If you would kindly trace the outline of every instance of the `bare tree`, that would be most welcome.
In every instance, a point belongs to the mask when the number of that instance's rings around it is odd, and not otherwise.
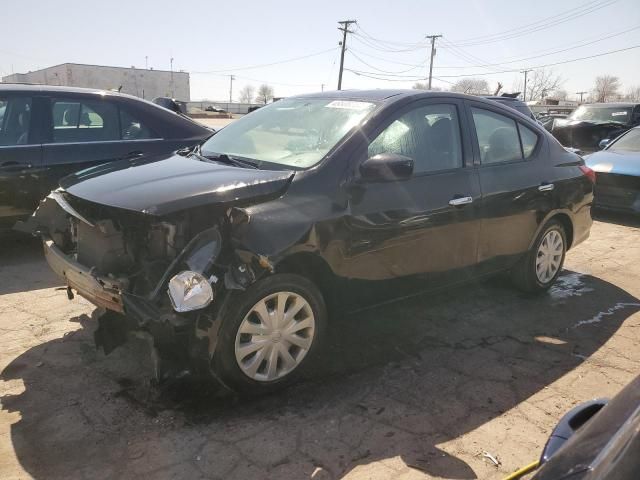
[[[595,86],[593,90],[593,96],[597,102],[606,102],[614,98],[619,94],[620,82],[618,77],[609,75],[603,75],[596,78]]]
[[[429,90],[428,85],[427,83],[423,82],[416,82],[412,87],[412,89],[423,90]],[[442,91],[444,90],[440,87],[436,86],[432,86],[431,91]]]
[[[475,78],[464,78],[459,80],[451,87],[451,91],[454,92],[464,93],[472,95],[485,95],[489,94],[489,87],[488,83],[485,79]]]
[[[635,85],[637,86],[632,86],[628,88],[626,94],[625,93],[625,98],[630,101],[640,101],[640,85]]]
[[[265,104],[272,100],[274,96],[274,88],[266,84],[262,84],[258,89],[256,97],[256,100]]]
[[[255,89],[255,87],[251,85],[245,85],[240,91],[239,96],[240,102],[243,103],[251,103],[254,97]]]
[[[538,69],[532,71],[527,78],[527,86],[526,97],[527,101],[532,100],[540,100],[551,95],[552,93],[560,90],[564,80],[559,76],[555,74],[554,70],[550,69]],[[516,91],[524,91],[524,83],[522,78],[517,82]]]

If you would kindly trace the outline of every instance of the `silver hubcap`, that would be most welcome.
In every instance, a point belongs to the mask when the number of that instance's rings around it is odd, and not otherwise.
[[[550,230],[544,237],[538,249],[536,261],[536,273],[538,280],[542,283],[548,283],[555,275],[559,270],[564,248],[562,236],[557,230]]]
[[[302,296],[291,292],[278,292],[264,298],[255,304],[244,318],[237,332],[235,343],[235,354],[238,365],[247,376],[255,380],[265,382],[272,381],[283,377],[292,371],[300,364],[312,345],[315,332],[315,319],[310,305]]]

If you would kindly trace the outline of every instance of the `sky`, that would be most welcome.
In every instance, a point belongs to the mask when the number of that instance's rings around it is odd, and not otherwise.
[[[507,92],[516,89],[523,78],[519,71],[640,45],[640,0],[538,0],[534,1],[492,0],[425,1],[413,0],[325,0],[321,2],[236,0],[232,2],[197,0],[172,1],[158,0],[111,0],[107,2],[28,0],[3,0],[2,42],[0,46],[0,76],[69,62],[144,68],[169,69],[173,57],[173,69],[191,72],[191,99],[228,100],[231,74],[235,75],[232,94],[236,101],[242,86],[269,83],[277,96],[336,89],[339,66],[339,20],[358,20],[348,37],[343,88],[408,88],[428,75],[428,35],[444,35],[436,41],[433,86],[447,88],[459,78],[451,75],[476,75],[486,79],[493,90],[499,80]],[[575,98],[574,92],[592,90],[596,75],[618,75],[624,89],[640,85],[640,47],[589,59],[547,67],[563,79],[562,88]],[[299,60],[263,66],[296,58]]]

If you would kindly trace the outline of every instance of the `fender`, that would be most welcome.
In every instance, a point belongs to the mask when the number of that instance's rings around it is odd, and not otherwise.
[[[566,215],[571,223],[571,227],[573,231],[574,225],[574,212],[568,209],[554,209],[547,213],[547,215],[540,221],[536,230],[528,246],[528,250],[531,250],[540,233],[549,220],[554,217],[558,215]],[[570,245],[573,246],[573,239],[571,239]]]

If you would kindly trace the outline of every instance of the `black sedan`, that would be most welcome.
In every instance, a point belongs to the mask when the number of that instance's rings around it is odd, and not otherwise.
[[[75,171],[122,158],[134,158],[142,155],[169,153],[182,147],[195,145],[210,136],[212,131],[192,121],[138,98],[118,93],[87,89],[19,84],[0,84],[0,229],[10,229],[16,221],[30,215],[43,197],[58,185],[59,179]]]
[[[595,204],[602,208],[640,213],[640,126],[629,130],[612,142],[608,142],[603,150],[584,157],[586,164],[596,172]]]
[[[398,283],[430,289],[510,270],[515,284],[529,293],[548,290],[561,271],[566,251],[586,239],[590,233],[594,174],[576,154],[567,151],[533,120],[493,101],[452,93],[377,90],[332,92],[282,99],[230,124],[193,151],[134,162],[121,161],[80,172],[64,179],[25,226],[43,237],[48,264],[68,283],[70,298],[74,291],[114,313],[103,317],[95,339],[108,351],[115,346],[109,339],[124,337],[122,330],[145,330],[155,337],[160,358],[187,358],[192,368],[210,372],[227,385],[246,391],[264,391],[283,385],[305,369],[319,349],[329,321],[348,311],[356,291],[380,291]]]

